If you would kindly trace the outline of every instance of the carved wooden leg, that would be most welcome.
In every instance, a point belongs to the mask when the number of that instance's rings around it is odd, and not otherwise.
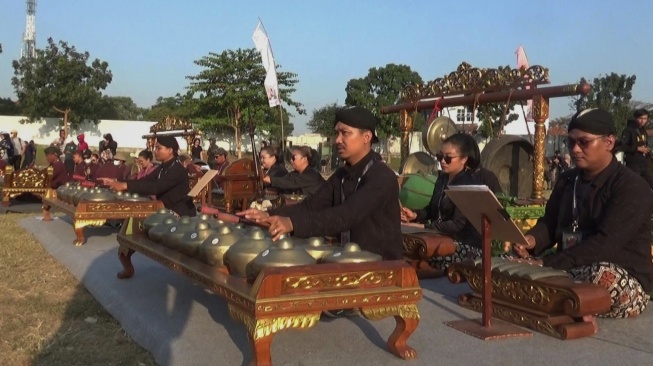
[[[406,305],[399,305],[377,308],[360,308],[362,314],[368,319],[373,320],[377,320],[385,318],[389,316],[394,316],[396,322],[396,326],[393,332],[390,336],[387,343],[388,350],[395,355],[403,359],[413,359],[417,358],[417,352],[411,347],[407,345],[406,341],[417,328],[420,319],[419,312],[415,304],[408,304]]]
[[[135,271],[132,263],[131,258],[134,253],[134,250],[121,246],[118,253],[120,261],[124,269],[116,275],[120,279],[127,279],[133,277]]]
[[[10,198],[9,193],[3,193],[2,204],[4,207],[8,207],[10,204]]]
[[[50,210],[51,207],[49,205],[45,205],[45,203],[42,207],[43,213],[43,221],[50,221],[52,220]]]
[[[74,230],[76,235],[76,239],[74,239],[73,244],[76,246],[80,246],[86,243],[86,239],[84,236],[84,232],[83,232],[85,225],[82,224],[77,221],[74,221],[73,224]]]
[[[257,339],[255,339],[255,335],[250,332],[248,335],[253,352],[253,358],[251,362],[252,366],[272,366],[271,353],[271,344],[274,336],[274,332],[268,335]]]
[[[413,359],[417,358],[417,352],[411,347],[407,345],[406,341],[416,329],[419,323],[419,318],[415,319],[411,318],[406,318],[399,316],[395,316],[396,326],[393,332],[390,336],[387,343],[388,350],[395,355],[403,359]]]

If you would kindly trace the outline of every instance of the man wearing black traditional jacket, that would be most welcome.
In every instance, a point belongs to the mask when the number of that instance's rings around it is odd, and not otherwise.
[[[379,142],[375,132],[377,118],[367,109],[360,107],[350,107],[336,111],[334,126],[336,135],[335,145],[339,155],[347,164],[339,169],[314,193],[299,204],[272,210],[268,213],[251,208],[237,214],[253,220],[270,222],[270,230],[274,240],[278,240],[281,235],[291,233],[298,237],[305,237],[334,235],[340,237],[342,243],[350,241],[359,244],[360,248],[380,255],[386,260],[402,259],[402,238],[400,222],[399,191],[395,173],[382,161],[381,156],[371,149],[371,144]]]
[[[153,172],[139,180],[127,180],[123,182],[110,179],[104,179],[104,183],[118,191],[126,191],[144,196],[155,195],[158,200],[162,201],[165,207],[180,216],[195,216],[197,211],[192,201],[192,198],[188,196],[190,190],[189,177],[187,171],[178,160],[178,153],[179,145],[175,138],[170,136],[162,136],[157,138],[155,145],[155,158],[162,162]]]
[[[569,125],[567,145],[576,167],[560,176],[546,205],[545,214],[532,229],[526,233],[527,244],[514,245],[518,256],[529,258],[530,254],[541,255],[557,244],[557,252],[534,261],[550,267],[567,271],[574,279],[594,283],[604,287],[611,293],[612,305],[610,312],[599,316],[620,318],[638,316],[647,306],[652,285],[653,265],[651,255],[651,216],[653,212],[653,198],[649,187],[642,178],[619,163],[614,157],[615,139],[615,127],[610,113],[601,109],[591,109],[580,112],[573,117]]]
[[[644,127],[648,122],[649,112],[645,109],[637,109],[634,113],[634,119],[629,121],[622,134],[621,143],[622,141],[622,149],[624,153],[624,159],[626,166],[645,179],[653,190],[653,176],[650,165],[651,151],[648,145],[648,134]]]

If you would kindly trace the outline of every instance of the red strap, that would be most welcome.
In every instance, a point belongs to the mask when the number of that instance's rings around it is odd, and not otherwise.
[[[427,125],[431,123],[436,115],[443,109],[440,107],[440,103],[443,99],[443,97],[439,97],[435,102],[434,107],[427,121]]]

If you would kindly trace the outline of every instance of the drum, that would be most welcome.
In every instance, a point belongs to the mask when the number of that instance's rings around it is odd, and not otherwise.
[[[409,174],[404,176],[403,183],[401,187],[399,196],[401,204],[405,207],[413,210],[422,209],[426,207],[430,201],[434,188],[437,176],[429,174],[430,175],[414,174]]]

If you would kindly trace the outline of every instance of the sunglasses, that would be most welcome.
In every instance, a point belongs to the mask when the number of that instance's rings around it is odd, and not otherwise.
[[[445,156],[445,155],[441,153],[437,153],[435,156],[437,161],[443,161],[447,164],[450,164],[452,161],[452,159],[457,157],[459,156]]]
[[[298,159],[303,158],[303,156],[299,155],[293,155],[291,159],[293,161],[297,160]]]
[[[590,139],[576,139],[569,137],[564,140],[565,145],[570,149],[573,149],[577,144],[581,149],[585,149],[588,148],[590,144],[594,141],[606,136],[600,136]]]

